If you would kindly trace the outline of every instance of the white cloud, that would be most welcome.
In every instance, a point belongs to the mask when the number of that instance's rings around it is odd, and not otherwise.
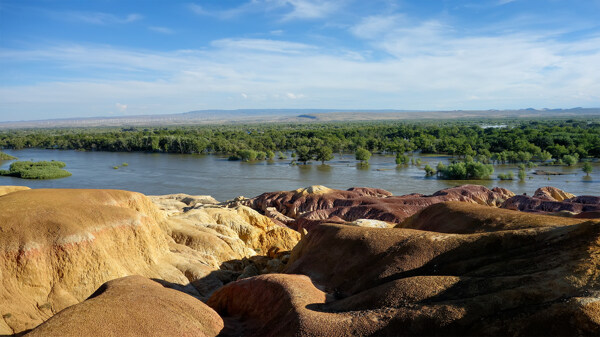
[[[498,5],[503,5],[517,1],[518,0],[498,0]]]
[[[290,99],[300,99],[305,97],[305,95],[301,94],[287,93],[286,96]]]
[[[443,21],[409,22],[399,19],[390,20],[383,30],[372,24],[376,19],[366,18],[361,29],[353,28],[353,32],[384,57],[375,58],[359,50],[364,57],[290,41],[254,39],[226,39],[214,41],[207,49],[164,52],[126,49],[94,45],[42,46],[37,50],[16,50],[0,49],[0,64],[10,66],[11,62],[30,64],[43,60],[56,69],[79,70],[88,74],[86,78],[76,79],[66,76],[62,79],[25,85],[3,85],[0,89],[0,115],[34,119],[46,112],[49,116],[92,116],[105,114],[107,105],[120,112],[115,100],[127,100],[126,113],[131,114],[172,113],[199,109],[270,108],[333,108],[464,109],[593,106],[600,106],[600,73],[590,70],[600,68],[600,35],[568,42],[532,32],[518,34],[458,36]]]
[[[127,105],[126,104],[116,103],[115,106],[118,111],[122,113],[125,113],[127,109]]]
[[[149,26],[148,29],[152,31],[164,34],[172,34],[175,32],[171,29],[166,27],[156,26]]]

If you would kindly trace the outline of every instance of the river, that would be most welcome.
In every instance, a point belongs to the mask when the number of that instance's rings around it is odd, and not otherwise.
[[[228,161],[226,157],[211,155],[188,155],[145,153],[89,152],[66,150],[23,149],[25,150],[2,150],[22,160],[58,160],[67,163],[66,169],[72,173],[71,177],[52,180],[29,180],[0,176],[0,185],[21,185],[33,188],[98,188],[121,189],[140,192],[149,195],[180,193],[196,195],[211,195],[222,202],[240,195],[252,197],[267,191],[290,190],[313,185],[324,185],[331,188],[344,189],[356,186],[383,188],[397,195],[416,193],[430,194],[441,189],[468,183],[484,185],[490,188],[495,186],[504,187],[518,194],[526,193],[531,194],[540,186],[554,186],[576,195],[600,195],[600,163],[594,163],[594,170],[590,177],[585,177],[580,165],[574,167],[558,166],[528,169],[525,181],[501,181],[496,178],[497,174],[513,171],[517,177],[517,165],[496,165],[492,180],[460,181],[450,181],[424,177],[423,166],[428,163],[434,168],[440,160],[447,163],[450,157],[443,156],[413,155],[423,161],[420,167],[410,165],[397,168],[392,156],[373,155],[367,168],[357,167],[353,154],[339,155],[325,165],[315,161],[308,165],[290,165],[291,159],[248,163],[237,161]],[[568,174],[553,176],[541,176],[532,174],[536,169],[563,172]],[[0,161],[0,169],[7,169],[12,161]],[[128,166],[114,169],[126,162]]]

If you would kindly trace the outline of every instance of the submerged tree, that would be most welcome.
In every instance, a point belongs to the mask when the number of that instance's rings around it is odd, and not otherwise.
[[[356,160],[359,160],[361,164],[368,164],[368,162],[371,156],[371,152],[366,149],[362,148],[358,148],[355,152],[355,156]]]
[[[593,168],[590,162],[585,162],[582,168],[582,171],[589,177],[590,174],[593,170]]]

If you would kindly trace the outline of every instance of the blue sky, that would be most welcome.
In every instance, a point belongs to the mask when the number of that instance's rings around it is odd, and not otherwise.
[[[94,1],[0,0],[0,121],[102,116],[174,113],[203,109],[272,108],[395,109],[420,109],[427,110],[600,107],[600,0],[397,0],[340,0],[156,1],[98,0]]]

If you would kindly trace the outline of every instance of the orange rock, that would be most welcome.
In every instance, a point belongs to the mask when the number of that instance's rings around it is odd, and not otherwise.
[[[104,284],[91,296],[87,300],[63,310],[30,332],[28,336],[58,336],[62,337],[73,336],[217,336],[224,327],[223,321],[217,313],[205,304],[195,298],[178,291],[166,288],[155,282],[140,276],[130,276],[110,281]]]

